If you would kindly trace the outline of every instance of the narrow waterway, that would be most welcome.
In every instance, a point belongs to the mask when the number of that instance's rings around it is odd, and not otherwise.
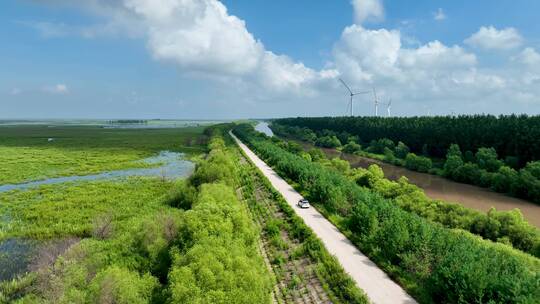
[[[0,193],[13,190],[23,190],[47,184],[53,184],[76,181],[88,181],[109,179],[132,176],[157,176],[169,179],[185,177],[189,176],[194,169],[195,165],[191,162],[184,159],[184,154],[175,152],[165,151],[161,151],[158,155],[144,159],[142,162],[152,165],[156,165],[155,167],[147,168],[141,168],[118,170],[110,171],[91,175],[58,177],[18,184],[8,184],[0,185]]]
[[[492,206],[499,210],[510,210],[516,208],[520,209],[527,221],[535,226],[540,227],[540,206],[522,199],[512,197],[483,188],[472,185],[455,182],[439,176],[409,170],[405,168],[389,164],[375,160],[350,154],[342,153],[334,149],[323,149],[327,156],[332,157],[339,157],[350,162],[352,168],[360,167],[365,168],[372,164],[378,164],[383,170],[386,177],[392,180],[397,180],[402,176],[406,176],[410,182],[422,188],[430,198],[459,203],[467,207],[483,211],[488,211]]]

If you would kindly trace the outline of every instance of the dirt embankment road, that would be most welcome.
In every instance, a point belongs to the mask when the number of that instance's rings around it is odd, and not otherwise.
[[[393,281],[366,256],[359,251],[339,230],[314,208],[304,209],[297,208],[296,203],[303,197],[297,192],[270,167],[264,162],[235,136],[231,132],[230,134],[244,152],[269,180],[274,188],[279,191],[288,203],[293,207],[296,212],[304,221],[317,235],[322,241],[330,253],[336,257],[345,270],[362,290],[366,293],[372,303],[379,304],[386,303],[390,304],[405,303],[411,304],[416,302],[413,298],[406,293],[400,286]]]

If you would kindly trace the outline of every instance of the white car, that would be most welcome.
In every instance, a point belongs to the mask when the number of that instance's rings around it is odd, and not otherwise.
[[[300,199],[297,204],[298,207],[301,208],[306,209],[310,207],[310,204],[308,200],[304,199]]]

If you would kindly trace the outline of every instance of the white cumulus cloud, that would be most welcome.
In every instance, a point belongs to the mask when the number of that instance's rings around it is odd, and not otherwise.
[[[510,27],[499,30],[492,26],[482,26],[479,31],[475,33],[464,41],[467,44],[474,47],[490,50],[503,50],[514,49],[522,45],[523,39],[519,33],[515,28]]]
[[[517,56],[513,58],[515,60],[526,65],[533,66],[540,65],[540,55],[534,48],[528,47],[527,47]]]
[[[352,0],[351,2],[352,6],[353,4],[355,24],[361,24],[367,21],[379,21],[384,19],[384,8],[381,0]]]

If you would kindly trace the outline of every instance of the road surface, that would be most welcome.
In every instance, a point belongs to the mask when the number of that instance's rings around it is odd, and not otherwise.
[[[303,197],[297,192],[271,168],[256,155],[234,135],[230,131],[230,134],[244,152],[269,180],[274,188],[280,192],[285,199],[310,228],[314,231],[324,244],[329,252],[336,257],[345,270],[366,294],[372,303],[378,304],[387,303],[391,304],[404,303],[416,303],[416,301],[403,290],[399,285],[394,282],[366,256],[359,251],[339,230],[314,208],[304,209],[297,208],[296,203]]]

